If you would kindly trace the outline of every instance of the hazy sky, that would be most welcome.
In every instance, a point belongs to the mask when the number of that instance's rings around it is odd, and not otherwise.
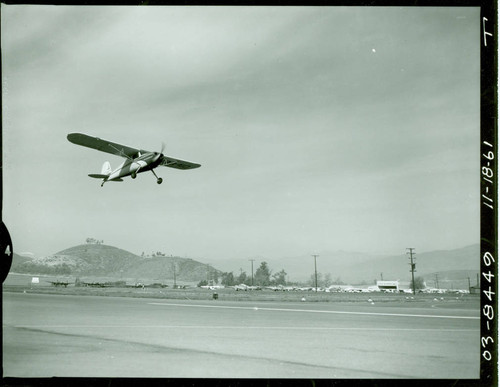
[[[336,250],[404,254],[406,246],[422,251],[455,248],[479,242],[480,8],[356,7],[86,7],[1,5],[3,122],[3,215],[16,251],[48,255],[84,242],[88,236],[135,253],[158,251],[216,263],[218,258],[280,257]],[[166,142],[165,154],[202,164],[200,169],[185,171],[160,167],[155,170],[165,181],[159,186],[151,172],[100,187],[100,181],[86,175],[99,172],[105,160],[117,167],[122,158],[71,144],[65,137],[72,132],[81,132],[135,147],[156,151]]]

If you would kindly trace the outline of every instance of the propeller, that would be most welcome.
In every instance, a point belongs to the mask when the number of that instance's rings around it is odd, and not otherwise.
[[[155,162],[162,157],[163,157],[163,152],[165,148],[165,144],[166,143],[162,142],[161,149],[159,153],[157,152],[155,152],[155,156],[154,160]]]

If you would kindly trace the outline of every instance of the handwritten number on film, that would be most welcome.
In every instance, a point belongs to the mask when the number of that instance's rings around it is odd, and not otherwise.
[[[486,348],[495,342],[492,336],[481,337],[481,343],[483,350],[484,348],[482,355],[485,360],[490,361],[492,358],[492,353]],[[483,292],[490,302],[493,302],[493,297],[496,293],[491,290],[491,284],[494,279],[494,274],[491,273],[491,269],[486,272],[482,273],[483,277],[487,280],[488,284],[488,290],[483,290]],[[483,314],[488,320],[486,325],[488,330],[490,326],[489,322],[494,319],[494,309],[491,305],[487,304],[483,306]],[[493,256],[490,252],[486,252],[483,256],[483,262],[486,267],[489,267],[496,262]]]
[[[486,22],[489,20],[485,17],[483,17],[483,33],[484,45],[486,48],[487,44],[487,36],[493,36],[493,34],[486,31]]]

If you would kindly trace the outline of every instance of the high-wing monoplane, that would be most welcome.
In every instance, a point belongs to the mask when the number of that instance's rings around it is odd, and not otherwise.
[[[89,174],[88,176],[95,178],[103,179],[101,187],[108,181],[123,181],[122,177],[131,176],[134,180],[139,172],[151,171],[156,178],[158,185],[162,183],[163,179],[158,177],[154,171],[157,166],[164,166],[184,170],[198,168],[200,164],[169,157],[163,155],[163,145],[160,152],[148,151],[134,148],[80,133],[71,133],[66,137],[69,141],[75,144],[83,146],[119,156],[124,157],[126,160],[115,169],[113,170],[109,162],[104,163],[100,174]]]
[[[56,281],[50,281],[51,284],[56,287],[62,286],[67,287],[69,283],[70,282]]]

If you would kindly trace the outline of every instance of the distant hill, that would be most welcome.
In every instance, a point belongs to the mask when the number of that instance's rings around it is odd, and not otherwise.
[[[480,285],[479,270],[451,270],[449,271],[441,271],[434,273],[422,275],[427,286],[427,287],[431,287],[443,289],[466,289],[470,286],[475,286]]]
[[[136,264],[142,258],[127,251],[111,246],[100,244],[85,244],[63,250],[51,256],[43,258],[44,263],[50,265],[56,265],[65,263],[71,267],[73,271],[79,274],[94,274],[99,273],[105,275],[109,275],[118,271]]]
[[[173,282],[175,265],[176,281],[197,282],[211,278],[220,278],[222,272],[232,272],[236,276],[240,274],[240,267],[250,276],[250,263],[245,259],[222,260],[217,263],[217,269],[195,260],[187,258],[158,256],[150,258],[145,258],[115,247],[101,244],[85,244],[63,250],[51,256],[36,258],[23,257],[14,253],[11,271],[19,273],[109,277],[120,278],[148,279],[160,282]],[[323,276],[329,274],[332,281],[340,280],[345,283],[356,284],[363,283],[372,284],[379,279],[407,281],[411,280],[411,276],[408,256],[403,252],[396,256],[375,255],[363,253],[339,251],[335,252],[318,252],[317,269]],[[480,267],[480,245],[476,244],[458,249],[420,253],[416,250],[416,276],[423,276],[428,286],[434,286],[438,274],[437,280],[441,285],[458,283],[465,284],[470,277],[471,285],[475,285]],[[265,260],[273,273],[285,270],[287,274],[287,281],[308,282],[314,273],[314,258],[310,255],[274,259],[257,259],[254,263],[254,273],[260,265]]]
[[[189,282],[200,281],[207,278],[208,269],[213,275],[220,275],[219,271],[202,263],[187,258],[175,257],[163,257],[143,258],[124,250],[111,246],[100,244],[85,244],[66,249],[49,256],[31,259],[14,254],[13,264],[11,271],[21,273],[44,274],[59,274],[79,276],[100,276],[122,278],[155,279],[159,281],[173,280],[174,276],[174,264],[176,280]]]
[[[174,278],[174,267],[175,269],[175,276],[177,280],[189,282],[199,282],[207,278],[207,271],[211,279],[214,275],[220,278],[220,272],[212,267],[189,258],[173,257],[154,257],[152,258],[144,258],[127,268],[124,268],[120,275],[124,277],[145,278],[154,279],[165,282],[167,279],[170,283]],[[119,273],[114,272],[115,275]]]
[[[323,275],[330,274],[333,281],[339,279],[346,283],[358,283],[363,282],[372,283],[378,279],[407,281],[411,279],[410,264],[404,249],[400,255],[377,255],[364,253],[340,251],[332,252],[319,252],[317,259],[317,271]],[[455,270],[468,271],[473,274],[479,272],[480,266],[480,248],[479,244],[452,250],[425,252],[421,253],[416,249],[416,275],[432,278],[431,273]],[[283,269],[287,272],[287,280],[292,281],[308,281],[314,273],[314,258],[310,255],[299,256],[274,259],[257,259],[254,264],[254,269],[260,265],[260,261],[266,261],[273,272],[277,272]],[[239,274],[239,269],[244,264],[244,271],[250,273],[248,262],[241,259],[221,262],[217,266],[225,271],[233,271]]]
[[[32,258],[27,257],[19,255],[14,252],[13,254],[13,258],[11,267],[11,271],[15,271],[15,269],[26,262],[28,262],[32,261]]]

